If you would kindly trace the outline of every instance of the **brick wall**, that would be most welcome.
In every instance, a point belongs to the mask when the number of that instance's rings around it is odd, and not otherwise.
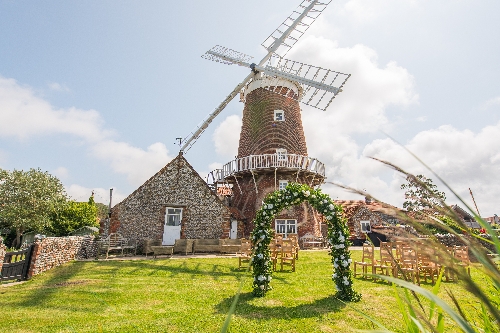
[[[96,243],[92,236],[70,236],[66,237],[49,237],[35,240],[34,247],[28,274],[28,278],[75,259],[83,259],[94,258],[96,255]]]
[[[238,185],[233,186],[233,196],[232,205],[238,208],[241,213],[246,220],[245,228],[242,235],[247,238],[253,229],[252,221],[255,217],[257,210],[259,210],[266,195],[275,190],[275,175],[272,171],[271,173],[260,173],[255,176],[255,183],[251,175],[238,179]],[[280,213],[276,218],[283,218],[296,219],[298,228],[299,238],[308,233],[321,237],[321,215],[315,211],[309,203],[305,202]],[[308,184],[310,180],[299,174],[298,179],[296,172],[289,172],[278,171],[276,174],[276,185],[281,180],[287,180],[290,182],[295,182]],[[257,192],[254,188],[257,183]]]
[[[112,209],[110,232],[117,232],[127,239],[137,240],[140,246],[144,239],[162,239],[165,219],[165,207],[178,207],[183,208],[181,226],[181,238],[195,239],[200,238],[208,239],[229,237],[230,223],[230,211],[223,203],[209,188],[206,183],[191,166],[182,155],[179,155],[129,196]]]
[[[299,103],[294,100],[266,90],[262,88],[258,88],[247,95],[243,112],[242,127],[239,143],[238,153],[238,157],[243,157],[251,155],[270,154],[276,153],[276,148],[282,148],[287,149],[287,153],[307,156],[307,150],[301,118]],[[284,110],[285,121],[274,121],[274,110]]]

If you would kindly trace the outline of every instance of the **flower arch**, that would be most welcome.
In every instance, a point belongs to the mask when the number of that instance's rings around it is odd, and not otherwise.
[[[263,297],[271,288],[270,284],[272,273],[272,266],[269,247],[272,236],[272,224],[275,216],[288,207],[307,201],[319,212],[324,215],[328,225],[328,242],[331,246],[330,253],[334,271],[331,279],[335,282],[336,297],[344,301],[357,301],[361,300],[361,295],[352,289],[352,273],[349,267],[352,261],[348,250],[349,242],[349,230],[342,216],[342,209],[339,205],[335,205],[329,195],[322,193],[320,189],[314,189],[304,184],[290,183],[285,190],[275,191],[266,196],[262,206],[256,214],[252,239],[254,253],[252,264],[254,274],[253,289],[253,295]]]

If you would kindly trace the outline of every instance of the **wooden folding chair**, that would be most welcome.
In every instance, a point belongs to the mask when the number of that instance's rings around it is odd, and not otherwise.
[[[239,265],[239,269],[243,267],[242,263],[247,263],[250,265],[251,260],[252,256],[252,245],[250,240],[242,239],[241,242],[241,247],[239,252],[238,253]]]
[[[427,282],[427,277],[430,277],[433,285],[435,282],[435,277],[439,275],[441,267],[438,263],[437,253],[434,247],[424,244],[418,247],[417,253],[419,272],[424,277],[424,281]]]
[[[466,269],[469,276],[470,278],[470,260],[468,250],[468,246],[455,246],[454,249],[454,258],[458,260],[458,261],[457,265]]]
[[[283,270],[284,264],[288,264],[291,266],[291,270],[295,273],[295,265],[296,261],[294,248],[293,244],[291,240],[283,240],[283,243],[281,249],[281,255],[280,259],[281,263],[281,270]]]
[[[295,257],[298,261],[299,257],[299,249],[300,249],[298,241],[298,235],[296,234],[289,234],[288,237],[288,239],[292,240],[292,242],[294,249],[295,253]]]
[[[389,275],[389,270],[393,276],[397,276],[397,265],[394,257],[392,253],[392,243],[388,242],[380,242],[380,261],[375,264],[375,271],[376,273],[378,268],[382,274]]]
[[[273,269],[273,271],[276,271],[277,262],[278,258],[281,253],[281,249],[278,249],[278,248],[275,241],[273,240],[272,240],[269,245],[270,253],[270,258],[272,263]]]
[[[368,267],[371,267],[371,273],[375,275],[375,263],[376,265],[374,254],[375,256],[374,250],[374,246],[370,244],[364,244],[363,247],[362,261],[355,261],[354,264],[354,277],[358,276],[357,275],[357,267],[358,265],[362,267],[362,276],[365,277],[368,275]]]
[[[402,247],[401,257],[400,268],[405,280],[409,280],[408,279],[410,275],[412,283],[415,283],[415,279],[420,286],[420,278],[419,273],[418,258],[416,249],[414,249],[407,247]]]

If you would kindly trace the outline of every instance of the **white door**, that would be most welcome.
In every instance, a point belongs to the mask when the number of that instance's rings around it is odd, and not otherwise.
[[[232,239],[236,239],[237,237],[237,220],[231,220],[231,225],[230,238]]]
[[[176,208],[166,207],[165,218],[164,231],[163,236],[162,245],[174,245],[176,239],[180,239],[181,228],[182,212],[182,208]]]

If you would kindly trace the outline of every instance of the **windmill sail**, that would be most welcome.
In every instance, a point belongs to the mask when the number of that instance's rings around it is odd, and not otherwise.
[[[331,1],[331,0],[321,2],[316,0],[304,0],[292,13],[261,45],[269,52],[276,54],[281,57],[284,57],[288,52],[302,36],[323,11]]]
[[[256,71],[263,73],[266,78],[267,84],[263,87],[272,92],[280,94],[283,90],[279,80],[284,79],[290,80],[299,83],[302,88],[302,92],[289,97],[299,101],[306,105],[325,111],[336,96],[341,90],[350,75],[343,73],[279,57],[275,55],[269,59],[267,65],[263,66],[248,63],[244,61],[248,56],[242,53],[220,46],[216,46],[207,52],[203,57],[210,60],[227,64],[236,64],[242,66],[251,68]]]
[[[280,89],[277,82],[280,77],[300,83],[303,89],[301,96],[292,97],[304,104],[325,111],[338,93],[342,91],[342,88],[351,75],[323,68],[294,61],[287,59],[274,56],[272,61],[270,60],[268,65],[261,71],[267,76],[275,80],[276,84],[272,83],[272,79],[269,85],[264,88],[272,92],[280,93]]]
[[[323,2],[316,0],[303,0],[299,7],[261,44],[269,51],[260,61],[257,66],[261,66],[267,62],[275,55],[283,57],[305,32],[332,0],[326,0]],[[180,152],[187,152],[213,120],[240,91],[244,86],[254,78],[255,72],[254,70],[241,82],[234,89],[213,112],[210,113],[200,125],[182,140]],[[213,49],[203,56],[204,58],[226,64],[238,64],[245,63],[248,67],[248,61],[252,58],[247,55],[233,50],[221,47],[217,47]],[[308,105],[314,105],[311,99]],[[317,95],[316,91],[313,97]],[[324,100],[322,96],[320,100]]]

